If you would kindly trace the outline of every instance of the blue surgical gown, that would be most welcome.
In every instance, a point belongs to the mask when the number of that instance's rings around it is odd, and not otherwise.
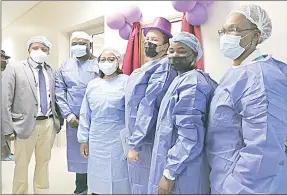
[[[208,156],[208,160],[211,167],[210,180],[212,194],[266,194],[287,193],[287,165],[284,142],[286,141],[287,133],[287,65],[268,56],[263,61],[256,61],[248,65],[241,66],[228,70],[222,79],[215,93],[211,103],[209,118],[209,125],[206,140]]]
[[[128,81],[126,91],[126,129],[128,137],[127,141],[129,148],[132,148],[139,152],[139,160],[136,162],[128,162],[129,170],[129,175],[133,194],[146,194],[148,191],[148,185],[149,173],[152,149],[154,138],[155,129],[158,112],[161,101],[171,83],[177,74],[168,64],[168,58],[163,58],[155,61],[148,62],[138,69],[133,72]]]
[[[71,114],[73,114],[77,117],[79,117],[80,109],[85,92],[87,86],[90,81],[98,77],[99,72],[97,59],[90,60],[82,62],[74,58],[70,58],[62,63],[62,64],[56,75],[55,81],[55,85],[56,101],[65,119]],[[81,156],[79,150],[79,144],[77,141],[77,129],[72,128],[67,122],[66,124],[67,151],[68,169],[69,172],[83,173],[87,173],[87,159]]]
[[[80,122],[78,130],[78,142],[82,143],[89,142],[88,171],[88,185],[91,192],[99,194],[130,194],[130,189],[128,177],[128,171],[126,158],[124,155],[122,143],[120,136],[120,131],[125,128],[125,96],[124,91],[128,77],[127,75],[122,74],[110,79],[103,79],[97,78],[90,82],[87,88],[85,96],[82,105],[80,115]]]
[[[162,101],[159,112],[157,123],[156,133],[152,155],[148,189],[150,194],[157,194],[159,181],[163,175],[164,169],[168,170],[171,176],[176,178],[174,186],[170,193],[181,194],[207,194],[210,192],[209,183],[209,168],[205,153],[203,152],[209,107],[214,91],[218,84],[210,78],[207,74],[197,70],[192,70],[176,77],[172,83]]]

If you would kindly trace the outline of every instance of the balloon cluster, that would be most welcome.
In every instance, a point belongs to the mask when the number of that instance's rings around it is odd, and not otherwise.
[[[120,37],[128,41],[130,33],[131,32],[133,23],[136,22],[142,21],[142,13],[140,9],[135,5],[133,5],[133,4],[126,7],[121,11],[117,11],[113,13],[106,16],[106,22],[108,26],[112,29],[117,30],[119,30],[119,33]]]
[[[188,23],[192,25],[197,26],[204,24],[208,18],[207,6],[214,2],[212,1],[205,1],[199,0],[201,1],[172,1],[172,4],[175,10],[181,12],[186,12],[186,19]]]

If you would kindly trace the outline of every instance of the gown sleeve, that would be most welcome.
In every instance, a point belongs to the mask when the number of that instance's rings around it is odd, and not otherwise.
[[[205,87],[201,87],[198,83],[192,84],[184,85],[184,88],[178,87],[178,94],[175,95],[178,100],[174,107],[172,115],[172,119],[175,126],[178,131],[178,137],[175,144],[173,146],[168,152],[167,159],[167,163],[164,172],[168,172],[171,177],[176,178],[186,167],[187,163],[191,161],[200,155],[203,150],[204,144],[205,130],[205,123],[207,112],[208,98],[210,91]]]
[[[72,113],[73,114],[68,104],[67,97],[67,86],[65,83],[64,78],[62,74],[62,70],[61,68],[56,72],[55,77],[55,87],[56,103],[57,103],[64,118],[67,119],[69,115],[70,117]],[[61,67],[66,63],[64,61]]]
[[[79,125],[77,133],[78,142],[81,143],[87,143],[89,139],[89,134],[91,122],[91,111],[88,99],[90,88],[91,83],[90,82],[86,90],[82,103],[80,111],[80,116]]]

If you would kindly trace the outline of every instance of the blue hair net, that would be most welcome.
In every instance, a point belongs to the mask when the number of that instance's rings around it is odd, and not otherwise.
[[[201,48],[200,44],[198,40],[193,34],[186,32],[182,32],[175,34],[170,40],[170,42],[180,42],[184,44],[194,51],[198,53],[196,60],[197,61],[202,57],[203,53],[202,49]]]
[[[29,49],[31,44],[34,43],[41,43],[48,47],[50,50],[52,46],[52,45],[48,40],[46,37],[42,36],[34,36],[36,37],[32,37],[27,43],[27,49]]]

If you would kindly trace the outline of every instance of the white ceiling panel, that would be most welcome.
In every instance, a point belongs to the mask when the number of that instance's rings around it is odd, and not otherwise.
[[[2,7],[2,29],[3,29],[7,26],[12,23],[24,14],[31,9],[37,4],[41,1],[1,1]]]

